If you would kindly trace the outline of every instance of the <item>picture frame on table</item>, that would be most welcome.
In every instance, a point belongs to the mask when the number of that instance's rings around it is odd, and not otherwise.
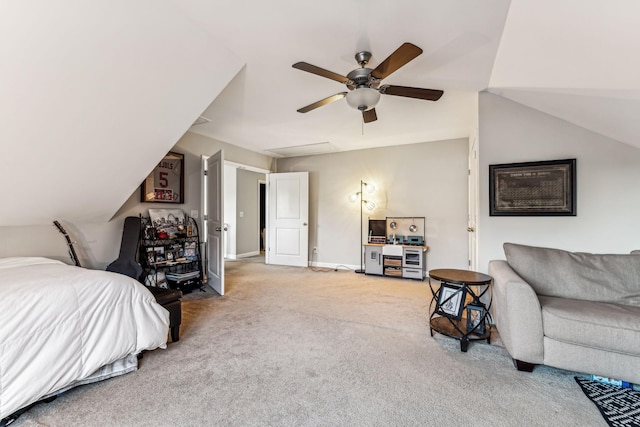
[[[484,335],[485,331],[485,324],[484,320],[485,314],[485,308],[480,305],[468,304],[466,307],[466,331],[475,334],[480,335]]]
[[[164,246],[156,246],[158,247],[153,247],[154,264],[155,263],[162,263],[166,261],[165,256],[165,250]]]
[[[462,287],[454,286],[449,284],[443,283],[438,292],[437,314],[457,320],[461,320],[465,301],[466,289]]]

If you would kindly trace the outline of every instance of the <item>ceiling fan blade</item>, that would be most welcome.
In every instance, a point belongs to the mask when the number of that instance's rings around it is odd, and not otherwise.
[[[436,101],[440,99],[444,92],[441,90],[428,89],[388,85],[384,85],[379,88],[379,92],[382,94],[399,96],[412,98],[425,100]]]
[[[316,66],[309,64],[305,62],[298,62],[292,65],[292,67],[297,69],[321,76],[327,78],[337,81],[341,83],[346,83],[350,80],[346,77],[338,74]]]
[[[390,55],[372,71],[371,76],[377,79],[384,79],[397,70],[424,52],[422,49],[410,43],[406,42]]]
[[[367,110],[362,112],[364,123],[369,123],[377,120],[377,115],[374,107],[373,109]]]
[[[297,110],[300,113],[305,113],[325,105],[343,98],[346,96],[347,92],[342,92],[328,97],[316,102],[304,107]]]

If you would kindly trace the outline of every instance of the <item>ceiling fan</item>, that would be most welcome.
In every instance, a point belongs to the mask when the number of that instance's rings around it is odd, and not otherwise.
[[[437,101],[443,94],[442,90],[427,89],[390,85],[380,85],[381,80],[387,77],[424,52],[420,48],[408,42],[402,45],[374,69],[365,68],[372,55],[367,51],[357,52],[355,58],[360,67],[344,76],[304,62],[297,62],[291,67],[337,81],[346,85],[350,92],[341,92],[318,101],[297,110],[301,113],[305,113],[345,97],[350,106],[363,112],[363,122],[368,123],[377,120],[375,107],[379,100],[381,94],[399,96],[432,101]]]

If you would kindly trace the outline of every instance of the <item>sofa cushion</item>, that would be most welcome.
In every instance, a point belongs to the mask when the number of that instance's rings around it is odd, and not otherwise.
[[[514,271],[533,287],[537,294],[541,295],[640,306],[640,255],[624,254],[595,254],[563,251],[563,250],[504,243],[504,249],[507,261]]]
[[[640,355],[640,307],[585,301],[573,299],[550,297],[539,297],[542,308],[542,316],[545,336],[557,341],[609,351],[635,355]]]

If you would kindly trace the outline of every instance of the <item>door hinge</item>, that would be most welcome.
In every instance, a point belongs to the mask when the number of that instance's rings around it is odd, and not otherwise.
[[[471,261],[469,258],[468,263],[469,268],[471,265]]]
[[[208,215],[204,215],[203,217],[204,221],[207,221],[208,219]]]
[[[204,177],[205,176],[209,175],[208,174],[208,170],[203,170]]]

